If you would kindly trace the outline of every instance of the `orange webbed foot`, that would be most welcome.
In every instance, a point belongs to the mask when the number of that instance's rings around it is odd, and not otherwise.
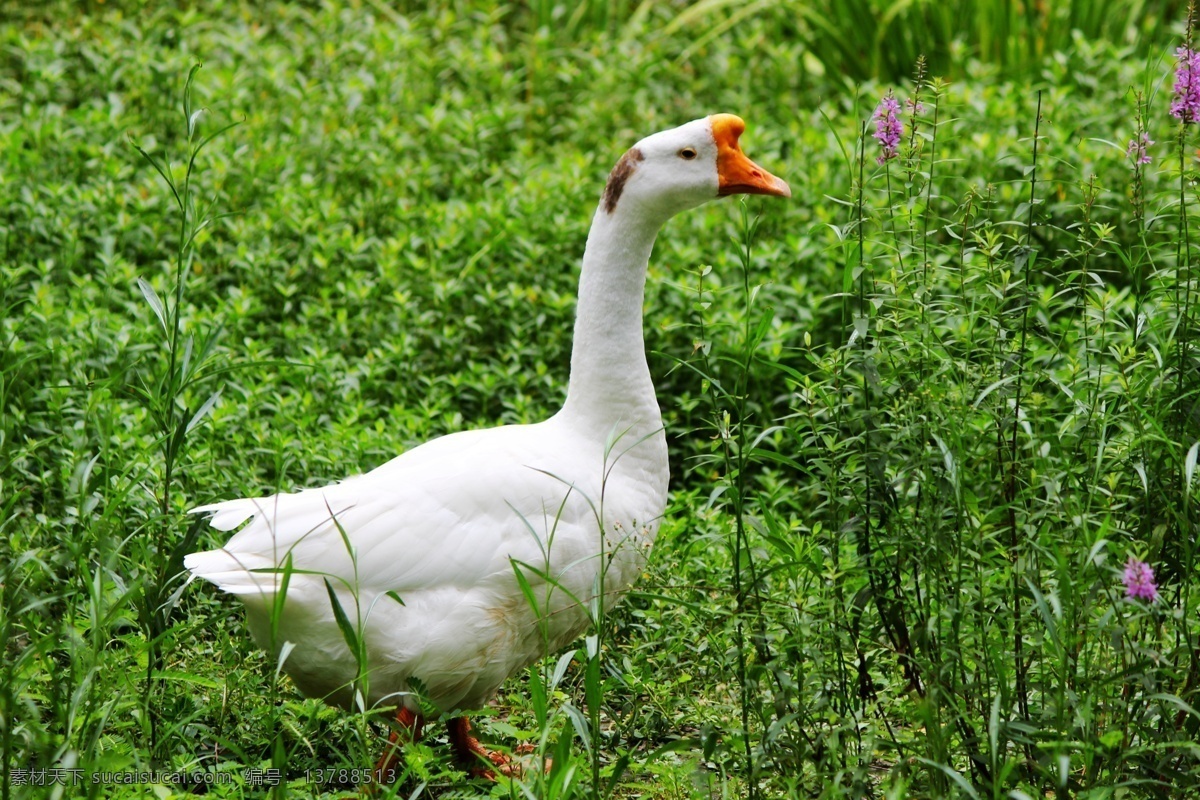
[[[375,783],[390,784],[394,780],[397,766],[401,759],[401,753],[404,742],[417,742],[421,738],[424,719],[422,715],[402,706],[396,713],[396,723],[389,736],[388,743],[374,768]]]
[[[448,721],[449,739],[456,756],[472,776],[497,781],[499,775],[511,778],[522,777],[526,768],[517,760],[503,753],[486,748],[478,739],[471,734],[471,726],[467,717],[458,717]],[[515,755],[523,755],[531,753],[536,749],[529,743],[524,743],[514,748]],[[545,768],[549,769],[549,760]]]

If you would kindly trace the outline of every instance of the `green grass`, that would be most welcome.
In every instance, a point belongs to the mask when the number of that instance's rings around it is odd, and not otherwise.
[[[738,32],[746,20],[758,17],[769,37],[799,40],[804,46],[800,54],[802,69],[820,79],[850,87],[867,78],[896,81],[908,78],[918,57],[925,57],[936,75],[957,80],[969,76],[973,59],[986,62],[990,70],[1017,80],[1038,77],[1049,62],[1087,42],[1101,41],[1142,51],[1167,45],[1177,36],[1188,4],[1180,0],[1065,0],[1029,3],[1000,0],[949,2],[914,2],[887,0],[849,0],[828,4],[791,0],[696,0],[679,13],[667,29],[685,31],[696,39],[691,48],[703,47],[714,37]]]
[[[747,118],[746,152],[792,185],[792,202],[717,202],[668,224],[651,263],[645,331],[672,452],[672,500],[648,574],[568,661],[555,656],[511,682],[478,726],[491,742],[530,741],[554,756],[555,770],[520,787],[468,781],[436,737],[406,748],[409,772],[395,796],[1178,798],[1200,791],[1200,599],[1197,594],[1195,195],[1196,133],[1167,116],[1173,48],[1063,40],[1019,80],[1004,80],[994,64],[963,59],[952,84],[923,83],[924,113],[895,160],[879,166],[869,117],[888,86],[822,78],[807,67],[805,37],[760,14],[702,45],[670,8],[621,4],[393,10],[380,3],[229,4],[163,12],[123,3],[48,4],[0,26],[0,305],[0,634],[0,798],[53,796],[18,770],[197,770],[229,776],[209,796],[264,797],[250,770],[280,769],[279,797],[347,796],[387,739],[379,714],[348,715],[302,698],[250,642],[236,602],[178,577],[181,553],[220,541],[183,515],[194,504],[331,482],[447,431],[545,418],[563,401],[578,264],[590,216],[611,163],[641,135],[719,110]],[[1162,598],[1155,605],[1125,600],[1119,569],[1132,554],[1155,566]],[[172,797],[171,789],[84,783],[58,796]],[[1155,161],[1136,172],[1123,150],[1137,130],[1139,92]]]

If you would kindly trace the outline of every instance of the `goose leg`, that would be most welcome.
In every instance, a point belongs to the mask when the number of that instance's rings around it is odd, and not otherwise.
[[[392,729],[390,733],[387,746],[377,762],[374,772],[377,783],[388,784],[394,780],[396,768],[399,761],[402,746],[401,731],[405,731],[407,740],[413,742],[420,741],[424,720],[421,715],[401,706],[396,715],[397,726]]]
[[[497,773],[510,777],[520,776],[521,768],[505,754],[485,748],[479,740],[471,735],[471,725],[467,717],[458,717],[448,721],[447,725],[450,743],[458,760],[467,767],[472,776],[496,780]],[[480,763],[481,760],[493,766],[489,767]]]

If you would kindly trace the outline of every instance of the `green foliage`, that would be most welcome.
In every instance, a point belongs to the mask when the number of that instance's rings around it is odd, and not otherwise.
[[[812,38],[813,12],[755,11],[704,41],[655,4],[412,7],[332,2],[158,9],[131,4],[47,4],[0,28],[0,258],[0,605],[0,798],[37,796],[13,771],[31,768],[200,770],[229,777],[211,796],[262,796],[247,770],[279,768],[293,796],[344,796],[387,739],[378,711],[349,715],[297,698],[274,657],[251,646],[235,602],[181,582],[179,559],[194,541],[217,542],[182,514],[194,504],[334,481],[451,429],[538,420],[557,409],[565,386],[576,278],[589,218],[609,167],[637,136],[718,110],[743,114],[747,153],[792,183],[793,201],[714,204],[667,226],[652,261],[645,333],[673,452],[673,498],[650,572],[621,607],[592,609],[596,628],[570,657],[551,654],[479,721],[486,738],[529,741],[553,761],[549,773],[490,788],[495,796],[1176,797],[1200,789],[1196,503],[1194,136],[1165,115],[1170,65],[1158,51],[1113,48],[1038,17],[1014,37],[997,21],[976,23],[1025,67],[1019,84],[957,55],[951,83],[895,87],[924,103],[898,160],[878,166],[868,120],[882,89],[871,83],[845,91],[810,68],[813,55],[840,76],[837,37]],[[906,74],[946,10],[912,2],[875,30],[873,73]],[[476,793],[436,740],[404,747],[409,772],[391,795]],[[1115,4],[1046,4],[1047,13],[1098,12],[1122,48],[1173,19]],[[1132,554],[1155,565],[1162,596],[1153,606],[1123,599],[1118,567]],[[1131,167],[1123,144],[1144,127],[1156,141],[1153,164]],[[145,788],[105,786],[90,796],[143,797]],[[358,609],[342,606],[343,635],[355,643]],[[974,4],[979,19],[1008,4]]]
[[[956,79],[966,76],[971,59],[980,59],[1006,78],[1015,79],[1037,74],[1051,58],[1074,49],[1081,40],[1147,49],[1157,46],[1165,49],[1171,42],[1172,22],[1183,17],[1187,4],[1179,0],[1067,0],[1063,2],[1014,2],[1010,0],[959,0],[955,2],[930,2],[926,0],[851,0],[822,4],[799,0],[698,0],[677,16],[668,29],[684,28],[698,37],[692,49],[703,47],[717,37],[738,30],[750,17],[766,17],[772,36],[804,42],[804,66],[819,76],[842,77],[851,85],[869,79],[899,81],[909,77],[918,58],[925,57],[935,75]]]
[[[847,168],[855,179],[829,232],[830,254],[844,276],[825,323],[783,345],[776,359],[762,333],[774,324],[750,292],[740,312],[744,325],[720,352],[698,321],[698,349],[711,385],[740,387],[713,410],[722,482],[714,535],[728,537],[735,603],[728,611],[733,653],[715,669],[744,681],[741,732],[724,750],[756,791],[862,797],[873,785],[918,796],[1109,796],[1117,785],[1140,796],[1173,796],[1197,789],[1197,643],[1191,446],[1200,436],[1193,417],[1195,300],[1189,248],[1178,243],[1193,222],[1169,184],[1191,181],[1160,148],[1161,172],[1138,174],[1163,190],[1149,197],[1157,225],[1121,230],[1098,217],[1131,212],[1129,199],[1101,190],[1101,177],[1144,192],[1118,148],[1082,137],[1072,153],[1044,113],[1054,88],[1023,99],[1008,118],[1028,121],[1025,156],[1014,150],[1012,178],[947,196],[946,189],[965,179],[963,148],[977,129],[955,116],[965,103],[959,91],[936,82],[911,91],[926,110],[908,115],[909,144],[899,160],[876,165],[865,128]],[[1159,605],[1123,601],[1118,567],[1132,554],[1154,562],[1165,591]],[[1091,162],[1106,149],[1118,158],[1106,172]],[[700,286],[701,315],[721,305]],[[745,470],[762,477],[748,486]]]

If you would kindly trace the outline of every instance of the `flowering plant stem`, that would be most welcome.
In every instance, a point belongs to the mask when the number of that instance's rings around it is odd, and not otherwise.
[[[1189,180],[1187,165],[1187,136],[1189,124],[1196,121],[1200,112],[1200,97],[1193,103],[1189,101],[1195,96],[1200,96],[1200,56],[1190,49],[1193,7],[1189,4],[1188,40],[1187,57],[1178,68],[1190,78],[1187,84],[1189,102],[1184,105],[1187,113],[1180,115],[1177,139],[1179,163],[1179,229],[1174,286],[1174,301],[1179,320],[1177,325],[1176,354],[1177,359],[1174,418],[1176,425],[1175,446],[1182,452],[1188,432],[1186,408],[1189,401],[1185,376],[1188,371],[1188,353],[1190,349],[1191,318],[1191,249],[1187,191]],[[1190,503],[1185,501],[1177,512],[1176,529],[1182,551],[1179,574],[1185,578],[1179,582],[1178,600],[1183,608],[1190,608],[1190,592],[1194,567],[1195,534],[1190,521]],[[1188,640],[1188,650],[1191,654],[1187,682],[1192,685],[1200,683],[1200,648],[1189,626],[1185,625],[1182,633]],[[1193,476],[1188,457],[1178,457],[1178,481],[1184,498],[1190,498]],[[1178,98],[1181,88],[1177,81],[1176,92]]]
[[[128,389],[144,406],[153,421],[164,466],[158,492],[159,519],[151,524],[170,530],[169,520],[174,512],[172,493],[179,478],[177,471],[190,433],[213,409],[221,392],[219,388],[198,406],[187,404],[188,393],[222,373],[222,369],[209,369],[220,326],[211,327],[199,340],[185,335],[182,317],[187,277],[194,256],[197,237],[218,217],[198,210],[192,182],[199,156],[207,144],[239,123],[232,123],[202,137],[197,126],[204,109],[193,107],[193,82],[201,64],[195,64],[189,71],[182,93],[183,123],[187,146],[186,165],[182,181],[176,179],[170,166],[134,142],[133,146],[164,180],[180,216],[174,263],[173,290],[165,303],[146,279],[138,279],[139,288],[162,332],[167,359],[142,373],[140,383]],[[182,569],[182,555],[190,550],[206,523],[197,517],[173,547],[154,547],[137,601],[139,620],[145,634],[148,649],[143,697],[143,718],[147,727],[152,768],[159,758],[159,726],[161,715],[153,698],[160,692],[164,645],[171,632],[170,620],[179,592],[169,593],[173,579]]]
[[[1018,267],[1023,260],[1022,290],[1023,294],[1019,344],[1016,356],[1017,374],[1013,407],[1006,487],[1011,554],[1014,559],[1011,588],[1012,592],[1014,663],[1018,709],[1024,720],[1030,717],[1022,621],[1021,598],[1024,569],[1023,556],[1034,552],[1023,548],[1018,525],[1019,439],[1021,408],[1030,311],[1034,298],[1030,288],[1030,280],[1036,253],[1032,246],[1037,179],[1037,161],[1040,130],[1042,93],[1038,91],[1030,177],[1029,212],[1026,228],[1024,245],[1018,255]],[[1027,754],[1032,760],[1032,751]]]

